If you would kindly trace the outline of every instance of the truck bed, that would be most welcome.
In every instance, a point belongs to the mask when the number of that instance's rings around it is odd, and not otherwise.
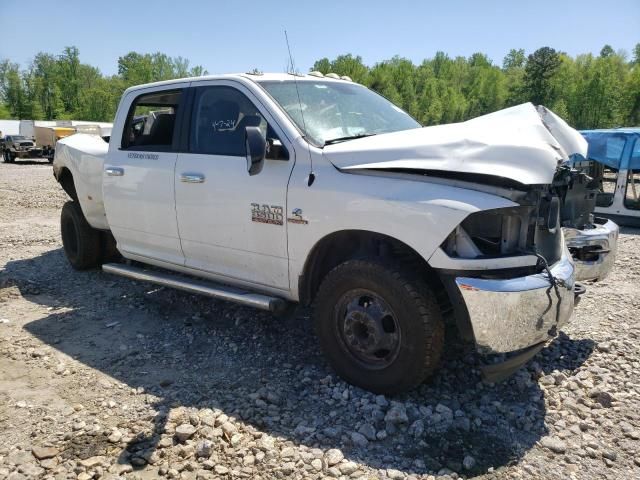
[[[63,174],[65,168],[69,170],[73,177],[79,203],[88,222],[93,227],[99,229],[109,229],[104,208],[102,186],[103,167],[109,145],[99,135],[75,134],[57,141],[53,167],[56,178]]]

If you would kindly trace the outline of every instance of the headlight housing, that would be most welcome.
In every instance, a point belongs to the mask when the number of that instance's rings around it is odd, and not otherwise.
[[[450,234],[442,245],[443,250],[451,257],[469,259],[493,258],[526,254],[541,254],[550,265],[559,260],[563,250],[561,229],[559,227],[559,205],[557,196],[544,195],[533,205],[527,205],[482,211],[471,214]]]
[[[451,233],[443,245],[444,250],[449,256],[464,258],[475,258],[505,256],[518,254],[532,249],[535,240],[536,218],[537,207],[533,206],[518,206],[477,212],[470,215]]]

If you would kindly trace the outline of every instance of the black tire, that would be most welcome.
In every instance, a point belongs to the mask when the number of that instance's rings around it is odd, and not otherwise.
[[[10,151],[5,151],[4,154],[4,162],[7,163],[14,163],[15,159],[15,158]]]
[[[314,323],[321,346],[329,362],[338,374],[349,383],[376,393],[394,394],[409,390],[420,384],[437,369],[444,344],[444,328],[439,307],[433,294],[426,283],[408,269],[391,266],[374,261],[360,260],[350,260],[334,268],[323,280],[314,302]],[[373,352],[362,353],[363,344]],[[376,316],[384,316],[379,320],[371,320]],[[377,340],[384,337],[386,342]]]
[[[92,228],[87,222],[78,203],[74,201],[68,201],[63,206],[61,214],[61,233],[65,254],[72,267],[78,270],[83,270],[96,267],[100,264],[102,254],[100,232]]]

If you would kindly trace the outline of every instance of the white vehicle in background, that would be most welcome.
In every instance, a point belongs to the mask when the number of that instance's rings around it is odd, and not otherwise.
[[[313,305],[316,330],[326,356],[337,372],[350,383],[376,392],[391,393],[413,388],[436,370],[444,347],[444,322],[452,321],[462,338],[473,342],[482,354],[513,353],[511,361],[486,368],[494,379],[512,372],[542,348],[572,316],[575,296],[575,268],[563,235],[563,208],[573,197],[571,173],[564,163],[573,155],[586,155],[586,141],[550,111],[525,104],[459,124],[423,128],[403,111],[369,89],[345,79],[281,74],[236,74],[169,81],[130,88],[122,95],[109,144],[97,137],[79,134],[59,141],[54,162],[54,174],[72,200],[64,205],[60,219],[64,249],[72,266],[79,269],[101,266],[107,272],[220,298],[278,313],[295,304]],[[127,262],[112,262],[116,248]],[[585,215],[580,204],[575,215]]]

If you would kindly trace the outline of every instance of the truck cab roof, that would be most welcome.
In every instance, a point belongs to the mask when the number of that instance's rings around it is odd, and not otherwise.
[[[354,83],[347,77],[325,76],[314,74],[271,73],[230,73],[228,74],[216,74],[194,77],[187,77],[133,86],[128,88],[127,92],[145,89],[152,87],[158,87],[187,82],[236,79],[245,81],[249,80],[253,82],[258,83],[265,81],[286,81],[290,80],[303,81],[313,81],[348,82]]]

